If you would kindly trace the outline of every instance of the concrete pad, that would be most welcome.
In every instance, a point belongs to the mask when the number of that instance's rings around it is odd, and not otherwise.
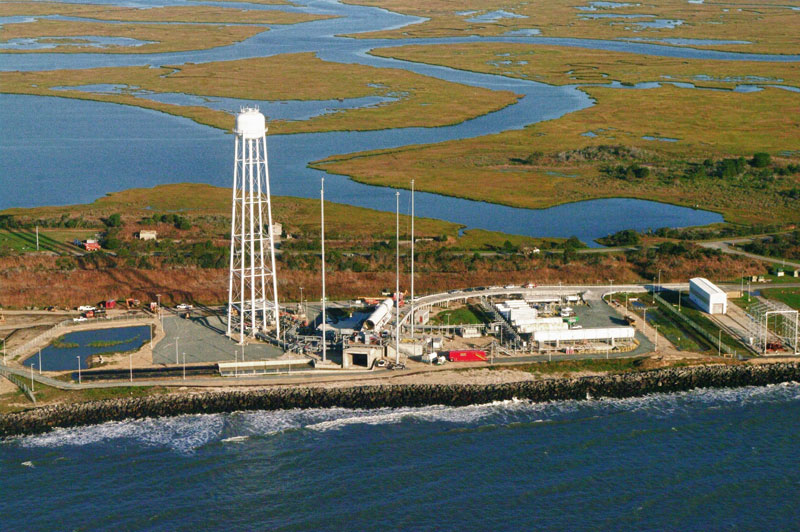
[[[167,316],[163,318],[165,338],[156,344],[153,353],[153,364],[176,364],[176,343],[177,345],[177,363],[182,365],[184,352],[186,363],[212,362],[241,360],[242,347],[230,339],[225,335],[227,324],[222,315],[213,315],[209,316],[195,316],[185,319],[175,316]],[[275,346],[252,340],[244,349],[244,360],[252,360],[276,359],[282,355],[283,351]]]

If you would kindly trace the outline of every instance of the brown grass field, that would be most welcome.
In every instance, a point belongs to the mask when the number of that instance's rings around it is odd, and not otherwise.
[[[267,24],[292,24],[328,18],[331,16],[272,10],[252,10],[211,6],[175,6],[148,8],[133,8],[105,5],[60,3],[56,2],[0,2],[0,16],[28,16],[57,15],[113,21],[138,22],[177,22]],[[17,25],[25,27],[25,23]]]
[[[77,86],[100,83],[126,85],[156,92],[173,92],[254,100],[321,100],[386,95],[400,95],[398,101],[374,107],[347,110],[319,116],[307,121],[270,121],[270,130],[274,133],[380,129],[400,127],[433,127],[457,123],[504,107],[516,101],[517,96],[507,91],[495,91],[448,82],[397,69],[387,69],[322,61],[309,52],[231,61],[184,65],[168,68],[120,67],[32,72],[0,72],[0,92],[66,97],[125,104],[153,109],[189,118],[199,123],[228,130],[233,127],[234,118],[231,114],[199,106],[183,106],[161,103],[128,93],[104,94],[73,90],[52,90],[58,86]]]
[[[182,183],[134,189],[108,194],[89,204],[62,206],[6,209],[0,212],[23,220],[54,219],[66,215],[70,217],[82,217],[88,221],[101,224],[101,220],[115,213],[120,213],[127,224],[135,224],[139,219],[150,216],[155,212],[197,216],[204,215],[230,217],[231,201],[231,189],[202,184]],[[388,238],[394,236],[395,214],[326,201],[326,229],[330,235],[339,234],[353,239],[383,237]],[[320,217],[320,204],[318,200],[280,196],[272,196],[273,218],[283,224],[286,232],[314,233],[319,231]],[[454,238],[462,226],[441,220],[417,217],[415,227],[418,237],[446,235]],[[401,218],[401,227],[408,227],[410,218],[404,214]]]
[[[458,141],[333,157],[315,166],[371,184],[407,187],[407,175],[413,175],[420,190],[522,207],[539,208],[561,203],[601,197],[634,197],[691,206],[698,206],[723,213],[728,221],[745,222],[800,221],[800,211],[795,202],[781,198],[772,190],[743,189],[719,183],[664,182],[653,178],[631,182],[603,176],[598,169],[605,161],[582,161],[558,155],[590,146],[620,145],[639,150],[654,167],[664,166],[674,159],[703,159],[707,157],[748,156],[760,150],[776,154],[786,151],[795,153],[800,141],[800,114],[796,95],[777,88],[754,93],[739,93],[686,89],[667,86],[649,90],[630,90],[590,87],[585,90],[598,103],[594,106],[551,121],[534,124],[522,130]],[[541,160],[531,165],[513,164],[513,158],[525,158],[534,152],[543,152]],[[645,141],[644,136],[675,138],[676,142]],[[594,138],[583,136],[587,131],[596,134]]]
[[[643,82],[687,82],[703,87],[731,89],[740,84],[779,85],[800,85],[800,62],[730,61],[676,58],[630,53],[557,46],[510,43],[492,43],[486,42],[436,45],[410,45],[372,50],[372,55],[450,67],[464,70],[515,77],[555,85],[594,84],[615,81],[633,84]]]
[[[349,3],[374,6],[431,19],[420,24],[386,31],[352,35],[357,38],[417,38],[474,35],[495,36],[519,29],[536,28],[546,37],[578,37],[588,39],[657,39],[671,38],[746,41],[750,44],[693,44],[691,47],[755,53],[792,54],[800,52],[800,13],[792,10],[793,2],[755,3],[749,0],[732,0],[722,3],[708,2],[693,4],[683,0],[660,0],[656,2],[627,2],[634,5],[613,9],[600,8],[596,11],[580,11],[578,6],[588,6],[589,2],[577,2],[570,0],[540,0],[509,2],[494,0],[470,0],[456,3],[445,0],[349,0]],[[475,16],[500,9],[526,18],[502,18],[494,22],[472,22],[467,20]],[[659,19],[684,21],[681,25],[671,28],[657,28],[639,27],[636,22],[648,22]],[[654,15],[633,19],[590,19],[585,16],[593,13]],[[474,10],[473,14],[457,14]]]
[[[19,24],[5,24],[0,29],[0,41],[5,42],[13,39],[28,38],[48,38],[57,46],[47,51],[54,53],[149,53],[183,51],[212,48],[242,41],[267,29],[263,27],[239,25],[193,25],[135,24],[131,23],[123,24],[48,20],[38,20],[34,22]],[[58,46],[59,39],[77,37],[69,42],[83,43],[79,38],[86,35],[105,37],[121,37],[153,42],[134,47],[114,45],[99,47],[78,44],[73,46]],[[40,50],[23,50],[5,49],[3,53],[34,53]]]
[[[27,255],[22,257],[0,258],[0,305],[9,308],[52,305],[73,306],[105,298],[135,297],[143,301],[155,300],[155,294],[162,294],[162,302],[173,304],[184,300],[216,305],[227,300],[228,269],[204,269],[188,267],[145,270],[123,267],[63,272],[54,267],[54,257]],[[566,265],[535,259],[526,260],[518,268],[470,271],[428,272],[416,275],[415,286],[418,294],[441,292],[457,287],[534,282],[540,284],[576,283],[604,284],[611,275],[617,283],[650,281],[641,278],[623,256],[608,256],[596,263],[576,262]],[[766,270],[749,259],[727,256],[684,261],[663,271],[662,281],[685,279],[690,276],[701,275],[713,279],[727,279],[741,272],[762,273]],[[329,271],[326,280],[327,295],[332,299],[377,296],[381,290],[394,285],[394,272],[375,272]],[[291,271],[278,266],[279,292],[281,301],[298,301],[302,285],[304,297],[311,301],[320,298],[320,271]],[[408,262],[403,260],[400,290],[406,290],[409,285]],[[455,268],[462,264],[462,259],[454,259]]]

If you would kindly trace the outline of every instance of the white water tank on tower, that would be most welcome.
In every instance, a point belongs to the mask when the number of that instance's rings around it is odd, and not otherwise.
[[[232,206],[227,336],[231,337],[238,336],[239,343],[243,344],[247,335],[254,337],[258,334],[266,332],[269,325],[274,323],[276,339],[280,337],[280,311],[278,300],[275,260],[275,238],[271,207],[269,174],[267,160],[266,119],[256,108],[245,108],[237,115],[235,125],[234,156],[235,160],[232,193]]]
[[[258,109],[252,108],[245,108],[237,115],[235,125],[234,133],[246,139],[253,139],[262,138],[267,129],[265,117]]]

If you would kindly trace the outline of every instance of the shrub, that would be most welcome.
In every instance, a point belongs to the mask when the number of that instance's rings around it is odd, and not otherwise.
[[[118,213],[114,213],[105,222],[108,227],[120,227],[122,224],[121,215]]]
[[[756,168],[765,168],[771,164],[771,156],[767,153],[763,152],[759,152],[754,154],[753,158],[749,162],[750,165]]]

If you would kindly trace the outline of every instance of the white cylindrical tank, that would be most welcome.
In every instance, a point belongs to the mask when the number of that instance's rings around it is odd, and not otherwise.
[[[252,108],[245,108],[237,115],[234,132],[238,135],[240,135],[245,139],[253,139],[263,137],[266,131],[266,120],[263,114],[260,113],[258,109]]]
[[[394,305],[394,302],[392,298],[387,298],[377,306],[375,310],[364,322],[364,329],[371,330],[379,329],[390,318],[392,309]]]

